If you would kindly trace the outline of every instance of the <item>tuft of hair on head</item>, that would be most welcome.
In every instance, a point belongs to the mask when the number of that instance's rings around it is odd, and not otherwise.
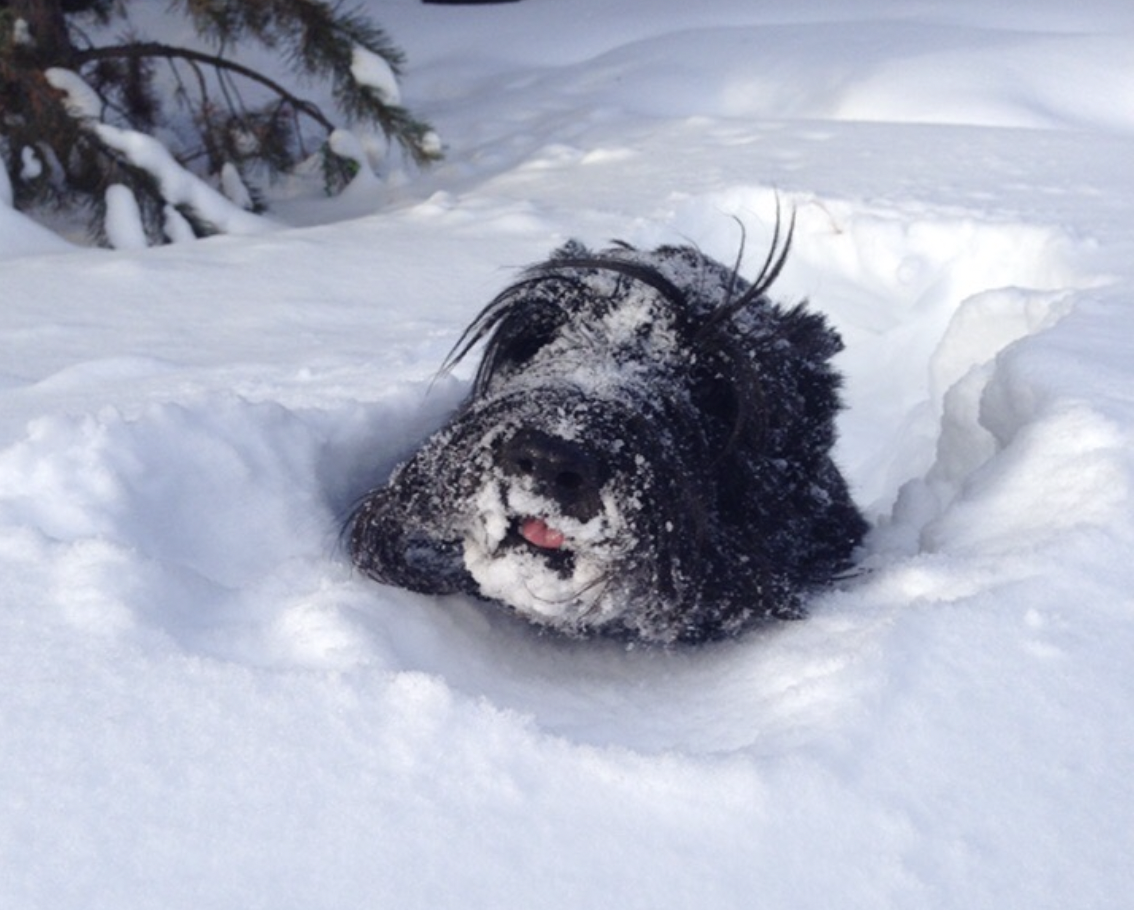
[[[763,299],[779,277],[791,252],[795,232],[796,212],[793,207],[785,232],[783,225],[783,216],[780,201],[777,195],[775,206],[775,222],[772,237],[764,264],[756,276],[739,295],[726,299],[706,322],[697,338],[698,347],[706,340],[702,336],[715,334],[717,328],[736,314]],[[733,275],[739,277],[746,243],[743,225],[741,223],[742,237],[733,269]]]

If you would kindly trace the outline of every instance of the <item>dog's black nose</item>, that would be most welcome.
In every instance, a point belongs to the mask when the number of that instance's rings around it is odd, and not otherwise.
[[[596,452],[577,442],[554,436],[539,430],[524,427],[504,442],[499,453],[500,465],[508,475],[530,478],[536,492],[555,501],[568,516],[584,521],[601,511],[600,490],[606,478],[606,467]]]

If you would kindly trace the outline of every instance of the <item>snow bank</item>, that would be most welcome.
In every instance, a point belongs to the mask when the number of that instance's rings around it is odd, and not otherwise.
[[[0,200],[0,261],[43,252],[62,252],[72,249],[71,245],[56,234],[23,214],[12,209]]]
[[[1116,43],[1117,5],[815,4],[804,10],[750,2],[577,5],[531,0],[490,7],[376,6],[381,22],[409,50],[408,103],[438,125],[450,148],[443,166],[389,190],[384,209],[334,223],[143,250],[76,250],[0,205],[0,575],[0,794],[0,905],[18,907],[705,907],[1108,908],[1126,905],[1132,886],[1132,141],[1116,87],[1131,72]],[[427,598],[370,584],[352,573],[338,543],[347,509],[460,400],[464,381],[432,378],[463,324],[515,274],[568,237],[650,243],[690,240],[731,262],[746,234],[744,269],[756,270],[772,227],[774,187],[797,212],[797,242],[776,296],[809,299],[844,331],[847,386],[840,455],[875,526],[858,575],[816,601],[811,618],[709,648],[668,652],[547,638],[466,598]],[[282,208],[304,225],[346,217],[332,202],[297,200]],[[1068,101],[1079,87],[1098,101],[1080,113]],[[799,108],[783,95],[799,86],[816,100]]]

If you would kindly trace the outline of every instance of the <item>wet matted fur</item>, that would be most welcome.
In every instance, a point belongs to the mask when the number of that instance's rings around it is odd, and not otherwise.
[[[458,342],[448,367],[486,341],[472,392],[448,422],[358,506],[349,523],[349,549],[357,567],[381,582],[431,594],[467,592],[503,605],[536,624],[568,634],[611,634],[656,642],[698,642],[733,634],[761,620],[802,616],[804,596],[845,572],[866,527],[832,458],[840,378],[828,362],[843,346],[837,333],[802,304],[786,309],[766,296],[787,255],[791,234],[773,243],[761,276],[752,283],[691,247],[669,245],[645,252],[621,243],[596,254],[573,242],[526,272],[483,310]]]

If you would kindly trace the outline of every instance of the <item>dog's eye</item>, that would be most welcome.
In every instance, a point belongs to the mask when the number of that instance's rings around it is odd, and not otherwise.
[[[553,340],[549,337],[529,336],[521,338],[512,339],[512,343],[499,351],[500,364],[518,366],[528,362],[543,348]]]
[[[514,318],[514,313],[500,324],[488,353],[493,358],[495,370],[517,368],[529,362],[544,348],[552,342],[561,322],[544,308],[532,307],[520,307],[516,312],[520,318]]]

